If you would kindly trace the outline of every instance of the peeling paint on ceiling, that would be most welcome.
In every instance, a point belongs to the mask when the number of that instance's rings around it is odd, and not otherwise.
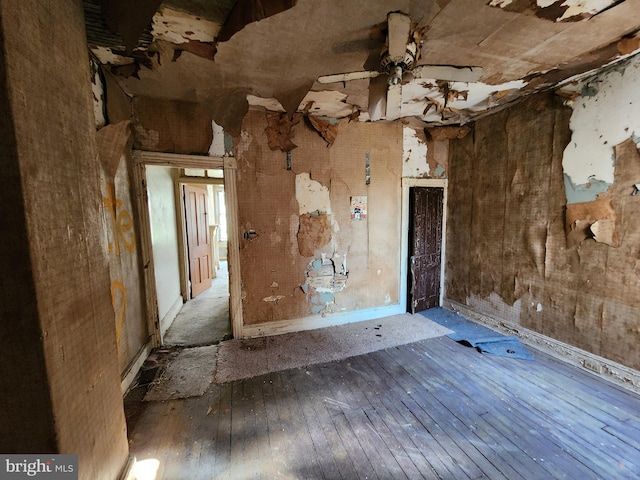
[[[538,0],[534,4],[538,7],[535,10],[536,15],[559,22],[568,21],[579,21],[588,19],[617,3],[621,0]],[[489,6],[518,11],[523,11],[531,7],[528,1],[522,6],[523,2],[515,0],[490,0]]]
[[[376,69],[386,33],[387,12],[400,11],[410,16],[416,30],[424,31],[417,65],[472,66],[482,68],[482,78],[473,82],[441,82],[436,79],[414,78],[407,72],[402,78],[400,116],[426,125],[465,123],[535,91],[551,88],[573,75],[579,74],[615,60],[623,53],[637,52],[638,42],[629,42],[640,30],[640,0],[617,1],[613,0],[539,0],[535,3],[522,0],[453,0],[446,2],[431,0],[393,0],[385,2],[345,2],[341,0],[282,0],[269,17],[265,12],[244,11],[259,4],[248,1],[242,3],[243,11],[234,11],[234,21],[241,17],[249,22],[231,31],[228,41],[215,40],[221,34],[236,2],[232,0],[172,0],[163,2],[152,19],[151,44],[139,46],[137,56],[126,56],[114,40],[102,41],[100,35],[94,35],[89,43],[98,60],[115,73],[123,90],[130,95],[197,102],[209,109],[214,120],[232,133],[237,134],[244,114],[250,106],[279,112],[299,106],[300,111],[313,102],[308,114],[342,118],[359,111],[359,121],[368,121],[370,90],[376,79],[355,80],[322,85],[314,81],[322,76]],[[620,50],[623,39],[626,47]]]
[[[176,44],[186,43],[190,41],[197,41],[205,43],[213,43],[222,26],[220,23],[200,18],[199,19],[189,14],[181,12],[165,7],[161,7],[154,16],[152,22],[152,34],[154,39],[167,41]]]

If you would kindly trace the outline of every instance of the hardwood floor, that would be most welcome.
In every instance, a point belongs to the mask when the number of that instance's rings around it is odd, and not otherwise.
[[[154,459],[159,461],[158,479],[455,479],[640,479],[640,397],[535,351],[534,362],[482,355],[445,337],[440,337],[331,363],[290,370],[223,385],[212,385],[203,397],[155,403],[127,404],[138,412],[129,416],[131,453],[139,460]]]

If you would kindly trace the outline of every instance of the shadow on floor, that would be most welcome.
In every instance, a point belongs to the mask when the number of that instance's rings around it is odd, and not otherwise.
[[[217,271],[217,277],[213,279],[211,288],[184,304],[181,310],[163,338],[165,346],[193,346],[212,345],[231,337],[232,332],[231,328],[229,306],[229,288],[227,262],[221,260],[220,267]]]

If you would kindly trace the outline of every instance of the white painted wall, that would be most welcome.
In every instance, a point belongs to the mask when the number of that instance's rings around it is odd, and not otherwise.
[[[158,301],[159,317],[164,331],[174,318],[163,318],[167,316],[175,316],[176,310],[175,305],[182,302],[180,291],[180,279],[178,249],[178,232],[176,224],[176,218],[174,184],[170,167],[152,166],[146,166],[147,180],[154,265]]]
[[[640,104],[640,55],[636,55],[619,67],[592,79],[583,86],[582,95],[575,100],[570,125],[572,132],[571,141],[564,151],[563,164],[564,173],[569,177],[574,187],[594,183],[598,180],[607,184],[613,183],[615,162],[614,147],[620,143],[631,137],[638,143],[640,139],[640,115],[638,115]],[[572,193],[568,187],[567,191],[568,203],[576,203],[571,199]],[[577,201],[594,200],[596,189],[591,199],[583,197]]]

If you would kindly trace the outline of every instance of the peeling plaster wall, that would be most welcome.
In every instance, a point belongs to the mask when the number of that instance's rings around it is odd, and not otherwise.
[[[336,142],[330,149],[317,132],[302,121],[293,128],[293,140],[298,147],[291,152],[291,170],[286,170],[286,153],[269,150],[265,133],[267,122],[264,112],[250,111],[245,120],[236,151],[238,165],[237,178],[244,319],[247,325],[279,320],[304,318],[316,314],[353,311],[399,302],[399,261],[402,153],[402,126],[340,121]],[[352,196],[368,196],[368,215],[366,220],[352,220],[350,209]],[[365,183],[366,154],[370,157],[371,185]],[[331,283],[330,288],[314,289],[319,283]],[[312,191],[326,192],[320,196],[310,195]],[[303,238],[304,242],[303,255],[298,241]],[[317,279],[308,282],[309,274]],[[318,279],[314,272],[325,278]]]
[[[114,124],[110,124],[97,131],[98,153],[101,166],[101,200],[107,220],[104,232],[109,265],[110,289],[115,328],[116,346],[119,358],[120,371],[124,372],[146,342],[148,335],[148,329],[146,321],[140,257],[140,244],[138,227],[133,220],[137,217],[132,196],[132,187],[130,170],[132,166],[131,149],[131,122],[127,120]]]
[[[1,184],[2,199],[1,268],[0,337],[4,340],[0,355],[0,409],[0,451],[7,453],[73,453],[79,456],[79,478],[83,480],[111,480],[118,477],[129,455],[116,350],[105,236],[106,220],[101,198],[100,174],[82,4],[69,1],[52,3],[28,0],[0,0],[0,106],[5,107],[0,122],[0,143],[3,153]]]
[[[403,168],[402,177],[425,178],[446,178],[446,171],[448,159],[448,138],[439,139],[427,138],[423,130],[417,130],[411,127],[404,126],[403,129]],[[458,130],[460,127],[445,127]]]
[[[446,298],[467,305],[479,313],[514,322],[535,331],[636,369],[640,368],[640,296],[640,256],[638,246],[640,242],[640,197],[631,195],[632,178],[640,174],[640,156],[633,141],[627,141],[617,147],[616,169],[610,194],[620,233],[619,246],[614,247],[588,239],[568,247],[565,229],[565,196],[562,167],[562,153],[570,139],[569,118],[572,111],[557,104],[552,96],[538,95],[516,106],[476,122],[473,134],[451,142],[449,181],[446,274]]]
[[[403,166],[402,177],[421,177],[429,175],[429,166],[427,162],[427,143],[423,133],[421,136],[416,130],[410,127],[403,127]]]
[[[622,65],[593,79],[583,86],[581,96],[574,101],[570,125],[572,137],[564,152],[563,164],[567,185],[567,200],[569,204],[594,200],[610,186],[614,179],[615,156],[614,147],[630,137],[640,144],[640,117],[637,112],[640,105],[640,55],[637,55]]]
[[[167,322],[174,320],[163,321],[178,299],[182,300],[180,288],[180,277],[178,249],[178,232],[176,220],[176,213],[173,169],[169,167],[155,166],[148,165],[146,169],[147,186],[149,198],[150,221],[158,305],[158,315],[163,327],[168,326]]]
[[[90,58],[90,64],[92,80],[92,89],[94,109],[95,123],[96,130],[102,128],[106,123],[106,113],[105,90],[105,86],[101,76],[99,64],[94,59]]]

